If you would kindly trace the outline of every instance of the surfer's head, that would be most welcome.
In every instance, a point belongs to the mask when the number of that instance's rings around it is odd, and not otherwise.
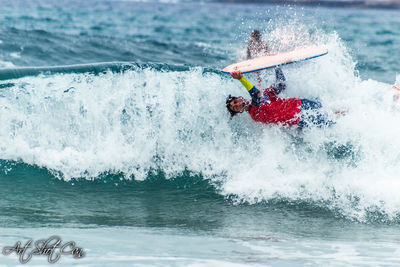
[[[261,35],[260,31],[256,30],[253,30],[250,36],[251,38],[252,39],[258,41],[261,39]]]
[[[248,101],[242,97],[237,97],[229,95],[226,100],[226,106],[231,116],[231,118],[237,114],[240,113],[244,112],[248,106]]]

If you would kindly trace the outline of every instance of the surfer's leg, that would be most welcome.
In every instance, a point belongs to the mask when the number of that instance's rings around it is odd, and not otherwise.
[[[314,101],[306,99],[301,99],[302,104],[301,107],[302,112],[301,113],[299,125],[300,129],[310,125],[311,124],[315,125],[319,127],[326,126],[330,126],[336,123],[328,119],[326,115],[321,113],[319,110],[322,106],[321,103]]]
[[[321,103],[307,99],[301,99],[301,109],[303,110],[320,109],[322,107]]]
[[[285,82],[286,80],[285,76],[284,75],[282,70],[278,67],[276,68],[275,69],[276,83]]]

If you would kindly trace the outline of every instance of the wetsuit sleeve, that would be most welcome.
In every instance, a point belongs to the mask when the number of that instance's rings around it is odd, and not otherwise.
[[[284,83],[277,83],[279,84],[274,84],[273,88],[276,94],[279,94],[286,89],[286,84]]]
[[[286,85],[285,83],[286,79],[281,69],[279,68],[275,68],[276,81],[274,85],[273,86],[274,90],[276,94],[279,94],[286,89]]]
[[[246,79],[243,77],[238,81],[240,81],[245,88],[246,88],[250,95],[252,99],[252,104],[257,106],[261,106],[262,102],[262,98],[259,90]]]

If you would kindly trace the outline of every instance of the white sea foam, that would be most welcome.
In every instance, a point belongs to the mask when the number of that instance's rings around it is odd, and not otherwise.
[[[1,61],[0,59],[0,68],[11,68],[16,66],[11,62],[5,61]]]
[[[10,56],[14,58],[20,58],[21,57],[19,52],[13,52],[15,53],[10,53]]]
[[[372,80],[360,80],[354,70],[355,64],[337,34],[331,34],[313,42],[323,42],[329,48],[329,54],[316,60],[288,66],[284,68],[288,84],[284,97],[318,98],[323,104],[326,112],[335,119],[336,125],[329,128],[310,128],[299,134],[295,130],[253,123],[246,113],[229,120],[225,105],[225,97],[229,94],[241,95],[246,93],[238,82],[226,76],[203,72],[199,69],[183,72],[163,72],[152,69],[134,70],[119,74],[109,73],[96,76],[88,74],[74,74],[27,77],[13,81],[15,86],[2,91],[0,102],[2,110],[0,134],[1,138],[0,153],[2,159],[20,160],[56,171],[65,181],[75,177],[97,178],[103,172],[120,172],[140,180],[146,179],[149,171],[162,170],[169,179],[187,170],[199,173],[217,183],[221,194],[227,196],[234,195],[239,202],[255,203],[278,198],[300,201],[309,201],[337,211],[348,217],[364,221],[370,212],[378,211],[393,219],[400,212],[400,180],[397,175],[400,171],[400,114],[394,107],[392,86]],[[332,112],[337,109],[347,111],[345,116],[336,117]]]

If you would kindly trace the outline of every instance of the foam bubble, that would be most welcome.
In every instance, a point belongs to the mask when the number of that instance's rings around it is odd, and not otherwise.
[[[1,61],[0,59],[0,67],[3,68],[12,68],[16,66],[11,62],[5,61]]]

